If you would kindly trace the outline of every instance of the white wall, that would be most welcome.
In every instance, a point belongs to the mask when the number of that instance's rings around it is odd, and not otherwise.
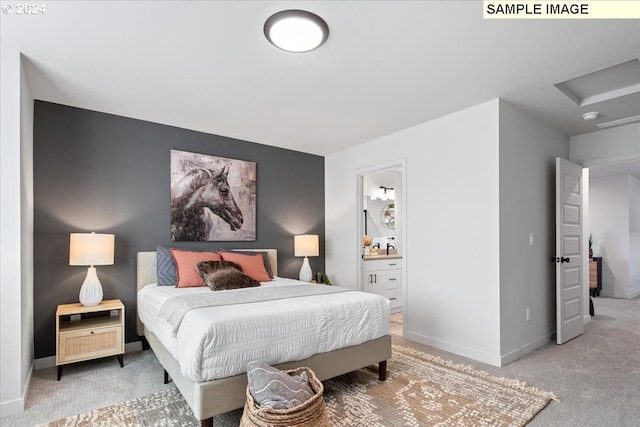
[[[606,177],[592,178],[590,182],[590,225],[594,243],[594,256],[602,256],[602,295],[619,298],[633,298],[640,295],[640,281],[638,281],[638,267],[640,256],[638,249],[638,240],[639,232],[637,215],[640,211],[638,207],[640,196],[640,181],[629,175],[618,175]]]
[[[576,136],[570,138],[570,155],[569,160],[575,163],[587,166],[589,163],[598,162],[604,160],[619,160],[640,159],[640,123],[635,123],[627,125]]]
[[[629,286],[631,295],[640,295],[640,181],[633,176],[629,176],[629,231],[630,235],[629,266]]]
[[[498,112],[499,100],[490,101],[325,157],[326,229],[326,268],[337,284],[354,287],[358,282],[360,255],[358,248],[359,239],[357,223],[358,208],[357,171],[397,160],[406,164],[405,178],[406,236],[404,257],[405,273],[405,336],[410,339],[494,365],[500,365],[499,237]]]
[[[24,408],[33,368],[33,254],[32,246],[33,234],[32,146],[33,101],[22,66],[20,53],[8,46],[2,44],[0,66],[0,133],[1,137],[0,156],[0,251],[0,416],[21,412]]]
[[[549,342],[550,336],[555,329],[555,264],[549,263],[549,257],[555,253],[555,157],[567,158],[569,153],[569,138],[509,103],[500,101],[500,297],[501,351],[503,365]],[[526,320],[526,308],[530,308],[531,320]],[[530,233],[533,233],[533,245],[530,245]]]
[[[401,239],[395,240],[396,234],[401,235],[401,229],[402,225],[401,221],[397,221],[395,229],[390,229],[383,226],[381,220],[381,212],[384,207],[389,204],[394,204],[396,209],[400,209],[399,196],[394,200],[388,200],[384,201],[370,196],[375,197],[381,185],[388,188],[393,188],[395,193],[401,196],[402,190],[401,184],[402,176],[401,172],[394,170],[388,170],[382,172],[365,175],[363,179],[363,194],[365,195],[367,207],[367,229],[368,235],[374,238],[373,244],[380,243],[380,248],[385,249],[389,237],[394,238],[393,243],[394,246],[401,243]]]

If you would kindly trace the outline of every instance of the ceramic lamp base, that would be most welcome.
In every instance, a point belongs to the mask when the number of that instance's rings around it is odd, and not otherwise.
[[[299,278],[300,281],[310,282],[312,279],[312,271],[307,257],[305,257],[303,261],[303,264],[300,271]]]
[[[85,306],[94,306],[99,304],[103,299],[103,292],[101,284],[97,276],[96,269],[95,267],[89,267],[88,270],[87,275],[82,285],[79,296],[80,302]]]

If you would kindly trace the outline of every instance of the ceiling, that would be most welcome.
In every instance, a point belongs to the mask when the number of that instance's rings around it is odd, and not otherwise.
[[[640,90],[582,108],[554,85],[640,58],[640,20],[483,20],[481,1],[214,1],[156,1],[96,2],[46,2],[46,14],[34,15],[1,14],[1,42],[24,53],[28,80],[34,98],[62,104],[176,126],[324,156],[501,96],[571,136],[598,130],[595,121],[585,122],[581,114],[596,109],[609,120],[640,114]],[[321,16],[330,26],[330,37],[321,48],[302,54],[287,53],[272,46],[263,35],[263,23],[274,12],[293,8],[307,9]]]

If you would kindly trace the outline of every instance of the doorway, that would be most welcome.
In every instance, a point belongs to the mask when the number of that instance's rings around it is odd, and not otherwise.
[[[402,160],[357,171],[358,189],[357,197],[358,203],[357,228],[359,267],[359,290],[379,294],[390,299],[391,315],[390,333],[402,336],[404,329],[404,314],[406,307],[406,254],[405,250],[406,218],[405,166]]]

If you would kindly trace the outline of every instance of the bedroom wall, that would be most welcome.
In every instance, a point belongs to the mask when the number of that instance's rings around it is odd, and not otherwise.
[[[35,209],[34,292],[35,358],[55,355],[55,309],[58,304],[78,301],[78,295],[87,268],[68,266],[69,233],[89,231],[115,233],[115,265],[97,267],[105,299],[120,298],[126,306],[126,342],[138,341],[135,331],[136,301],[135,253],[139,251],[154,250],[157,245],[216,248],[271,247],[279,250],[278,275],[296,278],[303,260],[293,257],[293,234],[309,233],[320,234],[321,256],[309,258],[313,271],[324,271],[324,165],[323,157],[112,115],[44,102],[36,101],[34,125],[34,181]],[[257,237],[255,242],[170,242],[169,229],[170,180],[169,149],[174,149],[257,162]]]
[[[630,175],[617,175],[613,176],[592,178],[590,182],[590,231],[593,235],[594,241],[594,256],[602,256],[602,296],[629,299],[640,295],[640,277],[638,277],[638,244],[640,233],[640,206],[640,181]]]
[[[501,99],[500,104],[500,296],[501,351],[502,364],[506,364],[549,342],[550,336],[555,329],[555,264],[549,263],[549,256],[555,253],[555,157],[569,158],[569,138],[513,105]],[[530,308],[530,320],[526,319],[526,308]],[[530,244],[530,233],[533,233],[533,244]]]
[[[640,159],[640,122],[627,125],[575,136],[570,138],[570,155],[569,160],[575,163],[582,164],[585,162],[603,160],[603,159],[618,160]]]
[[[33,114],[33,99],[24,70],[20,52],[8,46],[2,45],[0,62],[1,100],[0,132],[2,143],[0,147],[0,236],[0,261],[0,416],[10,415],[23,411],[30,385],[33,368],[33,214],[32,160],[33,138],[32,132]]]
[[[333,281],[341,285],[356,287],[361,270],[357,222],[358,208],[357,175],[363,170],[374,168],[379,165],[405,164],[406,224],[403,256],[405,269],[404,306],[406,338],[491,364],[500,364],[499,236],[498,103],[496,99],[328,156],[325,160],[325,186],[327,197],[326,222],[326,264]]]

